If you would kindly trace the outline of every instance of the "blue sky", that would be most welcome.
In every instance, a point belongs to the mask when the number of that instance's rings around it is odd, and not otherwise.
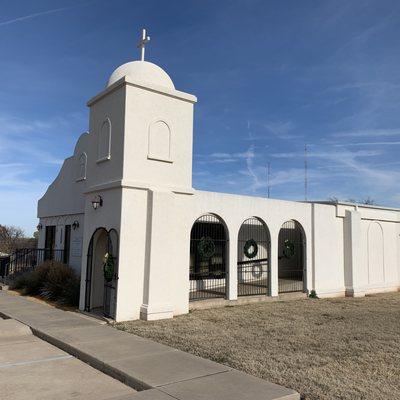
[[[382,205],[400,207],[400,1],[287,1],[245,0],[239,1],[181,0],[155,1],[113,0],[71,0],[0,1],[0,223],[21,226],[30,235],[36,225],[36,202],[57,174],[63,159],[71,155],[77,138],[88,128],[88,110],[84,103],[103,88],[113,70],[122,63],[139,58],[136,44],[142,27],[147,27],[151,38],[145,57],[164,68],[171,76],[177,89],[195,94],[199,100],[195,110],[193,183],[197,189],[266,196],[266,163],[271,162],[271,198],[304,200],[304,144],[309,148],[309,199],[325,200],[330,197],[363,199],[369,196]]]

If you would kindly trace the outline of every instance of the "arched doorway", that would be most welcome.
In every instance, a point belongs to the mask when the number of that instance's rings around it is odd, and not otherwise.
[[[268,229],[264,223],[255,216],[244,221],[240,228],[238,235],[238,261],[237,265],[238,279],[238,296],[257,295],[264,295],[268,294],[269,288],[269,266],[270,238]]]
[[[284,223],[280,229],[278,243],[278,277],[279,281],[278,288],[279,293],[290,292],[301,292],[305,290],[304,284],[305,268],[305,235],[302,226],[296,221],[291,220]]]
[[[190,284],[189,301],[211,298],[225,297],[227,284],[227,234],[225,226],[221,219],[216,216],[211,214],[207,214],[197,219],[193,225],[191,230],[190,245],[190,267],[189,276]]]
[[[115,318],[117,282],[118,278],[118,233],[112,228],[109,232],[104,228],[98,228],[92,235],[89,245],[87,257],[86,283],[85,304],[85,310],[91,312],[103,315],[111,318]]]

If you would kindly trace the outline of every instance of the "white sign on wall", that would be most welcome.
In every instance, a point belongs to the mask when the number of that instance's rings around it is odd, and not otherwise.
[[[76,237],[72,240],[71,245],[71,256],[74,257],[81,257],[82,255],[82,244],[83,238],[81,237]]]

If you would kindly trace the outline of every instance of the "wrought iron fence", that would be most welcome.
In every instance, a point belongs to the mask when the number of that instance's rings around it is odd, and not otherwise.
[[[10,257],[9,262],[5,264],[2,272],[2,278],[8,280],[23,273],[31,271],[38,265],[42,263],[46,260],[52,260],[60,262],[63,262],[64,258],[64,250],[46,249],[35,249],[18,249],[12,253]]]
[[[10,260],[10,256],[8,255],[6,256],[1,256],[0,259],[0,277],[1,277],[5,276],[6,270],[6,266],[9,264]]]
[[[218,217],[211,215],[204,215],[197,220],[194,224],[191,231],[190,254],[190,267],[189,278],[190,282],[189,299],[190,301],[210,298],[225,297],[227,284],[226,260],[227,242],[225,227]]]
[[[238,263],[237,271],[238,273],[238,296],[263,295],[268,295],[269,279],[269,272],[268,259],[266,258],[264,259],[260,259],[257,263],[244,261]]]
[[[303,286],[303,269],[299,270],[293,270],[279,271],[278,291],[281,293],[296,292],[303,291],[304,287]]]
[[[221,271],[212,276],[212,275],[201,273],[190,273],[190,286],[189,301],[200,300],[204,299],[225,297],[226,293],[226,271]]]

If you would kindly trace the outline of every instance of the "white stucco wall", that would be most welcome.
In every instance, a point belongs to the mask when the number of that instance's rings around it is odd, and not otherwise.
[[[398,229],[398,224],[394,222],[375,220],[361,220],[361,227],[362,265],[362,274],[365,278],[362,283],[367,293],[378,291],[390,290],[399,286],[399,270],[397,262],[397,255],[399,242]]]
[[[313,246],[313,272],[312,287],[318,294],[321,297],[344,295],[345,291],[344,274],[344,247],[343,218],[336,218],[336,207],[332,205],[312,204],[312,219],[313,229],[312,236]]]
[[[150,200],[149,192],[147,190],[133,189],[123,189],[122,194],[122,209],[120,231],[120,258],[118,288],[117,320],[136,319],[140,318],[140,309],[146,296],[145,283],[148,279],[148,273],[146,265],[149,255],[148,249],[151,245],[149,231],[151,220],[151,208],[147,207]]]
[[[85,307],[85,299],[87,263],[87,258],[90,239],[91,239],[94,232],[99,228],[103,228],[109,231],[114,228],[119,235],[120,230],[121,218],[122,189],[112,189],[95,192],[103,198],[103,206],[94,211],[91,203],[92,193],[90,193],[86,196],[85,209],[85,222],[83,238],[83,248],[81,264],[81,284],[80,307],[83,311]],[[120,240],[119,245],[118,254],[122,254]],[[102,268],[102,265],[94,264],[94,268]],[[118,260],[118,265],[119,267],[120,260]]]
[[[399,217],[400,213],[396,210],[385,209],[377,207],[343,205],[337,207],[337,215],[339,219],[345,214],[344,222],[345,268],[345,283],[347,295],[363,296],[370,293],[400,289],[399,267]]]
[[[84,203],[85,199],[84,194],[86,183],[84,179],[79,179],[79,158],[82,153],[87,153],[88,147],[89,133],[83,133],[78,140],[73,155],[65,160],[58,175],[49,187],[44,195],[38,202],[38,218],[47,217],[51,217],[63,215],[82,214],[84,211]]]
[[[278,239],[279,231],[284,222],[291,220],[297,220],[303,228],[306,236],[306,287],[311,287],[312,275],[307,271],[312,271],[311,230],[311,204],[282,201],[245,196],[240,196],[218,193],[196,191],[193,195],[176,194],[166,192],[154,191],[152,195],[151,230],[151,239],[146,241],[150,255],[146,267],[150,273],[148,296],[142,314],[146,309],[150,309],[151,318],[156,318],[157,314],[172,315],[177,315],[188,311],[189,271],[189,259],[190,233],[193,223],[202,215],[210,213],[217,215],[226,225],[229,241],[229,255],[228,259],[229,271],[229,278],[228,299],[237,299],[237,240],[240,227],[243,222],[250,217],[256,216],[266,223],[271,235],[271,295],[276,296],[278,292],[278,277],[277,273],[278,263]]]
[[[113,90],[109,90],[107,95],[90,102],[90,115],[88,145],[87,153],[88,157],[87,178],[86,183],[87,189],[92,189],[111,182],[116,182],[121,180],[123,176],[124,144],[125,136],[125,104],[126,92],[125,87],[121,86]],[[110,156],[107,158],[99,158],[99,136],[102,131],[102,127],[105,122],[110,123]]]
[[[362,281],[366,276],[376,274],[375,266],[368,266],[368,259],[361,257],[367,250],[367,228],[372,221],[360,220],[360,230],[355,222],[352,238],[345,234],[345,220],[336,205],[302,203],[197,191],[192,195],[180,195],[156,191],[151,194],[152,200],[149,206],[153,208],[150,214],[153,219],[150,225],[154,231],[147,235],[147,244],[150,255],[146,265],[149,270],[148,290],[154,297],[148,296],[145,300],[146,307],[141,311],[150,310],[146,318],[154,319],[188,312],[188,278],[190,231],[195,220],[202,215],[210,213],[217,215],[226,225],[229,238],[229,273],[227,299],[237,299],[237,237],[241,225],[248,217],[256,216],[266,223],[271,235],[271,280],[270,295],[277,296],[277,267],[278,239],[279,231],[284,222],[291,220],[299,221],[306,235],[306,263],[305,288],[309,291],[314,289],[320,297],[344,296],[346,289],[345,274],[346,240],[352,240],[351,246],[358,249],[357,260],[351,264],[355,281],[349,284],[347,289],[357,288],[354,293],[358,293],[361,284],[364,294],[376,291],[378,287],[375,283],[370,283],[368,287]],[[384,253],[377,256],[385,258],[385,275],[392,277],[384,283],[379,283],[379,290],[392,290],[400,286],[398,275],[398,224],[386,221],[385,226],[390,243],[381,248]],[[376,210],[374,217],[378,217],[382,213],[383,217],[389,218],[386,211]],[[368,217],[372,213],[368,209]]]
[[[124,171],[123,176],[125,181],[132,185],[139,185],[144,187],[155,186],[161,186],[166,189],[181,191],[192,191],[192,149],[193,127],[193,104],[196,100],[193,96],[176,91],[164,90],[157,92],[129,83],[126,88],[127,93],[126,100]],[[157,126],[164,126],[161,131]]]

